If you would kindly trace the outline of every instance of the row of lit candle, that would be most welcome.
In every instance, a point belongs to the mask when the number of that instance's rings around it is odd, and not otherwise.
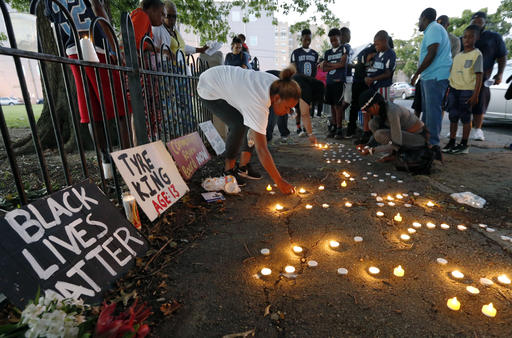
[[[494,307],[492,301],[491,303],[483,305],[481,309],[481,312],[485,315],[489,317],[495,317],[497,313],[497,309]],[[456,311],[460,310],[462,304],[458,301],[457,297],[454,297],[447,300],[447,306],[450,310]]]

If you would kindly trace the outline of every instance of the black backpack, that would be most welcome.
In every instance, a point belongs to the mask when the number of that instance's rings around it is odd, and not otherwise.
[[[397,152],[395,162],[395,166],[397,170],[401,171],[405,171],[410,173],[414,175],[430,175],[433,161],[433,152],[427,145],[419,147],[409,147],[401,146]]]

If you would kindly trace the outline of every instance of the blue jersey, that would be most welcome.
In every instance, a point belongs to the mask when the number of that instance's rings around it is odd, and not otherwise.
[[[89,0],[59,0],[69,12],[76,28],[79,33],[83,32],[88,33],[92,21],[97,17],[94,12],[91,4]],[[60,31],[65,44],[66,49],[76,46],[71,29],[70,24],[58,6],[47,0],[45,2],[45,13],[54,24],[56,24]],[[96,24],[94,34],[94,42],[96,46],[103,48],[103,39],[105,39],[105,35],[99,24]]]
[[[291,63],[294,63],[296,66],[298,74],[303,74],[308,76],[315,77],[316,75],[317,66],[319,55],[315,50],[311,49],[305,49],[301,47],[294,50],[291,55]]]
[[[373,59],[373,63],[371,67],[367,71],[367,76],[371,78],[378,76],[389,70],[391,71],[391,75],[389,78],[382,80],[374,81],[371,87],[376,90],[376,89],[384,87],[388,87],[392,85],[392,81],[393,73],[395,69],[396,65],[396,55],[393,49],[389,49],[384,52],[380,52],[375,55]]]
[[[350,47],[347,43],[337,48],[336,50],[332,49],[326,51],[324,55],[324,61],[328,63],[337,63],[341,60],[344,55],[347,55],[347,63],[348,61],[348,55],[350,52]],[[341,82],[345,82],[346,76],[346,67],[334,69],[328,72],[326,78],[326,83]]]

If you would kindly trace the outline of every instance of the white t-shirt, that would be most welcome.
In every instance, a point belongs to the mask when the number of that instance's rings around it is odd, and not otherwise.
[[[269,108],[271,104],[269,90],[272,83],[279,79],[275,76],[265,72],[244,69],[240,67],[226,66],[217,66],[209,69],[200,75],[197,90],[200,97],[206,100],[214,100],[223,99],[243,115],[244,125],[261,134],[266,134],[266,129],[268,120]]]

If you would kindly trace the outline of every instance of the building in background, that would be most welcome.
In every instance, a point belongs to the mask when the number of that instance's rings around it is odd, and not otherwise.
[[[231,41],[232,37],[241,33],[245,35],[247,44],[252,58],[257,57],[259,61],[261,70],[266,70],[275,69],[274,32],[274,27],[273,23],[274,17],[272,13],[262,14],[259,18],[254,15],[249,15],[247,10],[243,10],[239,7],[233,7],[227,19],[230,29],[227,39],[227,43],[220,49],[224,56],[231,51]],[[187,31],[186,27],[180,27],[180,31],[186,43],[195,46],[200,46],[200,37],[193,33]],[[243,17],[248,17],[248,22],[243,22]]]

